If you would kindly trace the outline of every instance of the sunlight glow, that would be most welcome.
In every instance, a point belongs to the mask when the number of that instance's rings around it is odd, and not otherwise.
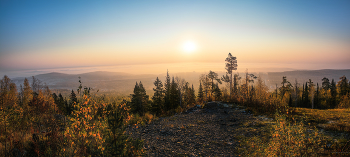
[[[194,42],[190,40],[189,40],[185,42],[184,42],[182,46],[183,51],[187,53],[189,53],[193,52],[197,50],[197,44]]]

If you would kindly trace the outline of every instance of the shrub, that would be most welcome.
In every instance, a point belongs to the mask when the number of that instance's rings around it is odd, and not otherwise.
[[[307,156],[324,155],[328,153],[326,150],[327,146],[330,140],[324,136],[316,129],[309,129],[304,126],[303,122],[299,122],[289,123],[286,119],[286,117],[278,114],[276,117],[276,121],[270,128],[271,132],[269,137],[262,138],[260,137],[254,137],[244,140],[244,146],[248,147],[242,153],[246,156]]]

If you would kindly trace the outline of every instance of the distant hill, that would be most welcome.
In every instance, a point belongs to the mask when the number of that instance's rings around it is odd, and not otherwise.
[[[72,89],[76,91],[79,85],[79,76],[84,87],[91,87],[95,91],[99,90],[99,93],[115,93],[126,96],[132,93],[136,82],[142,82],[148,95],[153,95],[154,82],[157,77],[164,83],[166,74],[156,75],[145,74],[139,75],[116,72],[97,71],[93,72],[78,74],[67,74],[55,72],[37,75],[35,77],[47,85],[52,91],[57,93],[59,92],[69,94]],[[275,85],[281,86],[282,78],[283,76],[287,76],[287,80],[294,84],[296,78],[301,85],[310,79],[316,84],[317,82],[320,84],[323,77],[333,79],[337,82],[341,76],[345,75],[348,78],[350,78],[350,70],[333,70],[327,69],[325,70],[303,70],[279,72],[257,73],[253,73],[257,76],[261,76],[270,89],[275,89]],[[198,90],[199,82],[199,78],[202,73],[192,72],[174,73],[170,73],[170,76],[177,76],[186,80],[191,85],[193,84],[196,92]],[[24,77],[11,79],[18,85],[23,84]],[[245,73],[238,73],[242,78],[241,82],[243,82]],[[220,72],[219,71],[219,78],[226,73]],[[32,81],[32,77],[29,78],[30,84]]]
[[[99,93],[118,93],[116,94],[127,96],[132,93],[136,82],[142,82],[145,88],[148,95],[153,95],[154,82],[157,77],[164,83],[166,74],[157,75],[147,74],[141,74],[141,75],[116,72],[97,71],[93,72],[78,74],[67,74],[54,72],[50,73],[35,75],[35,78],[39,79],[42,83],[47,85],[53,92],[58,93],[69,94],[73,88],[75,92],[79,85],[79,76],[81,80],[84,87],[89,87],[93,88],[95,92],[99,89]],[[197,89],[199,84],[199,75],[202,73],[190,72],[171,74],[168,74],[171,76],[185,78],[187,82],[194,85],[195,89]],[[12,78],[14,83],[16,83],[18,87],[24,82],[24,77]],[[32,76],[27,78],[31,84],[32,81]]]
[[[122,94],[127,92],[128,94],[132,93],[134,87],[136,82],[142,81],[147,91],[148,90],[152,90],[151,84],[152,84],[156,77],[155,75],[134,75],[132,74],[113,72],[97,71],[95,72],[86,73],[80,74],[70,74],[58,73],[56,72],[36,75],[35,78],[39,79],[43,83],[49,86],[49,87],[53,92],[58,91],[62,92],[66,91],[67,92],[71,90],[76,90],[79,85],[79,76],[81,80],[84,87],[90,87],[101,92],[114,92]],[[18,85],[23,84],[24,78],[14,78],[13,81]],[[28,82],[32,82],[32,78],[26,78],[30,81]]]

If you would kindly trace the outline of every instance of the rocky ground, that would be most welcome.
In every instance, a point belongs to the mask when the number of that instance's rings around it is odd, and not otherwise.
[[[264,122],[269,122],[272,120],[265,117],[255,117],[240,107],[229,104],[222,104],[213,102],[208,104],[205,108],[198,106],[191,108],[187,112],[169,117],[161,118],[153,121],[149,124],[129,127],[127,130],[127,134],[134,138],[141,138],[144,142],[144,148],[148,156],[237,156],[236,148],[239,146],[240,141],[240,137],[248,137],[258,135],[261,133],[258,128],[264,126]]]

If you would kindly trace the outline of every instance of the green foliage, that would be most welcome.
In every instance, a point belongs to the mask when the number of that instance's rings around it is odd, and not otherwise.
[[[130,95],[132,96],[130,104],[131,110],[131,112],[136,114],[136,113],[143,116],[148,110],[149,108],[149,96],[147,95],[145,90],[143,86],[141,80],[139,84],[137,84],[137,81],[134,89],[134,94]]]
[[[167,107],[170,111],[176,109],[180,104],[180,91],[178,89],[178,85],[175,81],[174,77],[173,76],[170,88],[170,99],[169,97],[170,103],[168,107]]]
[[[183,89],[184,90],[183,95],[183,105],[184,103],[183,107],[185,108],[190,106],[194,104],[195,104],[195,92],[192,84],[192,88],[188,86],[188,83],[186,83]]]
[[[331,85],[328,78],[324,77],[322,80],[322,88],[326,90],[330,89]]]
[[[203,102],[204,100],[204,93],[201,81],[200,83],[198,92],[197,101],[199,102]]]
[[[287,94],[287,91],[289,95],[291,91],[293,86],[292,85],[288,80],[287,82],[286,76],[283,76],[282,83],[281,81],[282,86],[280,88],[280,92],[281,98],[283,98],[286,92]]]
[[[127,136],[124,134],[126,126],[126,125],[130,119],[130,116],[128,110],[129,110],[124,101],[124,103],[117,105],[115,103],[107,106],[107,110],[106,115],[107,113],[108,130],[105,134],[109,135],[106,142],[108,143],[106,150],[107,151],[109,156],[125,156],[138,155],[142,155],[142,150],[143,142],[140,140],[135,140],[131,139]]]
[[[222,93],[217,83],[214,87],[213,91],[214,95],[215,101],[220,101],[221,99]]]
[[[154,83],[154,84],[156,87],[157,88],[153,88],[154,92],[154,94],[152,98],[152,112],[156,114],[158,116],[162,114],[162,110],[164,109],[163,102],[164,104],[164,91],[162,82],[158,79],[158,76],[157,78]]]
[[[332,79],[330,91],[331,96],[330,101],[330,106],[331,108],[335,108],[337,103],[337,98],[336,98],[338,93],[336,87],[336,85],[334,79]]]
[[[210,70],[208,75],[206,76],[211,80],[211,84],[210,87],[211,85],[210,99],[212,99],[214,90],[216,90],[216,85],[214,84],[214,80],[218,82],[216,83],[218,83],[222,84],[221,80],[218,78],[218,74]]]
[[[345,76],[343,76],[339,78],[340,80],[337,84],[337,85],[339,89],[339,97],[341,97],[348,94],[350,92],[349,87],[350,89],[349,85],[348,80]]]
[[[170,98],[171,96],[170,97],[171,93],[171,85],[170,76],[167,70],[166,80],[164,86],[165,95],[164,98],[164,110],[166,111],[170,110],[171,102]]]

